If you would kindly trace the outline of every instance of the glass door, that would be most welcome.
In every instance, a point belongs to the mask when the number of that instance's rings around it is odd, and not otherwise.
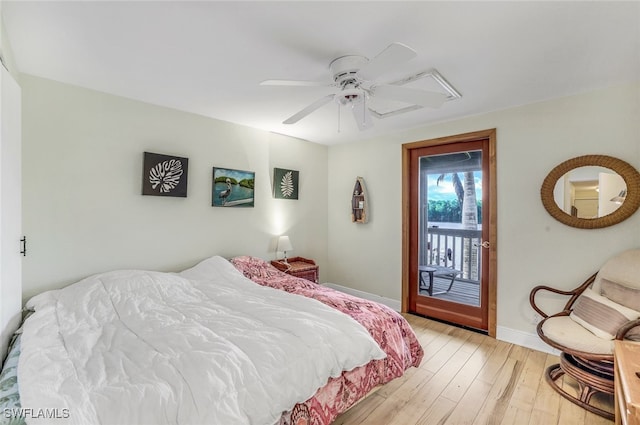
[[[489,227],[485,226],[489,206],[487,141],[479,140],[415,149],[411,152],[410,173],[413,185],[410,198],[411,244],[409,264],[410,269],[410,311],[485,331],[488,331],[488,269]]]

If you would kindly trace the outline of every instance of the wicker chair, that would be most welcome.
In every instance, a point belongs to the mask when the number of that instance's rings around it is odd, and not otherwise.
[[[614,394],[613,349],[613,339],[640,339],[640,318],[640,249],[623,252],[606,262],[600,271],[590,277],[580,286],[570,291],[565,291],[545,286],[537,286],[530,293],[530,303],[532,308],[544,318],[537,326],[537,333],[544,342],[561,351],[560,363],[550,366],[546,371],[546,381],[561,395],[576,404],[594,413],[609,419],[613,419],[613,413],[590,404],[592,396],[597,392]],[[540,291],[546,291],[570,297],[568,301],[561,312],[548,316],[535,302],[536,294]],[[563,380],[557,381],[565,375],[574,378],[578,384],[578,393],[574,394],[563,389]]]

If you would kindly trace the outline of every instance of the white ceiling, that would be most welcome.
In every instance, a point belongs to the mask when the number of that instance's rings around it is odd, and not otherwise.
[[[6,0],[1,3],[5,26],[18,68],[21,72],[326,144],[332,144],[377,137],[422,125],[549,99],[640,79],[640,2],[466,2],[260,1],[256,2],[182,1],[39,2]],[[271,87],[258,85],[264,79],[331,80],[328,67],[331,60],[349,53],[373,57],[392,42],[402,42],[419,52],[416,58],[398,66],[398,71],[385,75],[381,82],[435,67],[464,97],[446,103],[439,109],[423,109],[374,121],[374,128],[359,132],[352,116],[343,107],[338,131],[338,106],[333,101],[292,126],[281,124],[286,118],[335,89],[324,87]],[[433,88],[426,79],[411,84],[421,88]]]

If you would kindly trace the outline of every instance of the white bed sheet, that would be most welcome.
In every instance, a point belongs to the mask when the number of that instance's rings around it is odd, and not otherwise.
[[[66,288],[39,294],[27,303],[36,312],[25,322],[18,372],[22,408],[68,410],[68,419],[27,418],[27,423],[88,424],[244,424],[269,425],[277,421],[283,412],[312,396],[328,379],[385,355],[365,329],[353,319],[314,300],[258,285],[245,278],[225,258],[213,257],[180,274],[140,271],[116,271],[92,276]]]

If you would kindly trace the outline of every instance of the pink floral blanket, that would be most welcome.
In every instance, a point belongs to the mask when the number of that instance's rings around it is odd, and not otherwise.
[[[384,305],[352,296],[312,282],[283,273],[262,259],[242,255],[231,260],[232,264],[248,278],[261,285],[271,287],[315,299],[352,317],[365,327],[387,355],[386,359],[373,361],[364,366],[345,372],[338,378],[331,378],[325,386],[319,389],[313,397],[305,402],[296,405],[291,411],[284,413],[280,421],[280,425],[326,425],[331,423],[340,413],[344,412],[378,385],[386,383],[400,376],[410,367],[419,365],[424,353],[412,329],[405,319],[398,313]]]

